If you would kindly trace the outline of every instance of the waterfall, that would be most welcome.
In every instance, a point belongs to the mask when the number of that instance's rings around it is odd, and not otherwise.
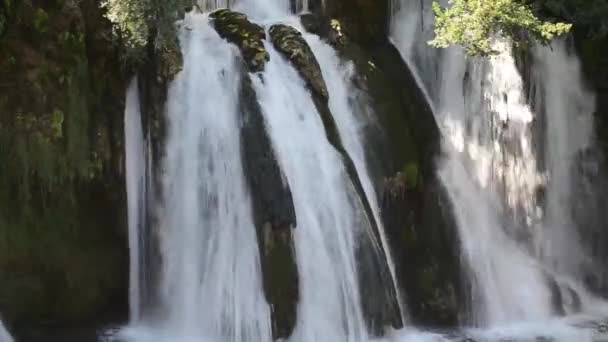
[[[131,325],[120,333],[122,339],[138,341],[149,339],[211,341],[262,342],[271,340],[271,308],[263,295],[260,261],[250,195],[246,185],[241,157],[239,90],[242,75],[236,48],[220,38],[209,23],[207,15],[193,12],[186,15],[179,33],[184,59],[183,69],[170,86],[166,108],[168,131],[160,170],[161,198],[153,205],[154,226],[143,233],[141,220],[147,218],[146,191],[148,176],[147,140],[142,131],[137,82],[133,81],[128,90],[125,116],[131,269]],[[370,119],[357,116],[350,88],[353,68],[342,64],[333,49],[318,38],[304,34],[317,54],[330,89],[330,106],[347,151],[352,157],[365,194],[358,194],[345,168],[343,157],[328,140],[324,126],[310,93],[297,70],[266,42],[271,59],[263,73],[249,75],[261,106],[267,131],[279,164],[292,193],[297,219],[293,235],[300,286],[297,320],[290,342],[335,341],[370,341],[362,300],[360,258],[375,258],[383,263],[387,243],[380,223],[380,242],[375,236],[359,195],[368,197],[375,221],[380,222],[377,195],[367,169],[362,125]],[[281,17],[299,27],[296,18],[288,18],[287,1],[269,0],[263,2],[241,1],[198,1],[199,9],[209,10],[228,5],[247,14],[254,20],[267,23]],[[158,241],[160,266],[144,264],[142,234],[153,235]],[[142,312],[142,293],[144,285],[153,288],[151,307]],[[388,256],[393,283],[379,285],[396,288],[393,265]],[[307,6],[306,2],[296,2],[297,6]],[[151,278],[159,284],[146,284]]]
[[[365,324],[359,303],[360,297],[355,256],[357,240],[366,219],[359,208],[355,192],[346,175],[340,154],[328,142],[320,116],[303,81],[292,66],[277,53],[271,45],[267,44],[271,59],[264,74],[265,83],[254,77],[254,83],[265,117],[270,135],[281,166],[285,173],[292,190],[298,223],[294,236],[300,278],[301,298],[298,310],[298,319],[293,341],[367,341],[367,334]]]
[[[576,270],[584,260],[583,247],[578,243],[577,228],[571,215],[574,203],[571,188],[575,156],[588,146],[592,131],[593,96],[585,88],[576,56],[566,51],[566,45],[558,40],[552,48],[539,46],[534,48],[534,109],[530,104],[509,40],[493,38],[494,49],[499,52],[488,59],[465,57],[460,48],[437,50],[426,45],[433,35],[433,19],[430,1],[401,0],[395,4],[392,25],[392,39],[416,75],[431,102],[443,134],[445,156],[438,166],[438,173],[452,200],[465,259],[469,267],[471,280],[472,322],[480,326],[492,326],[516,321],[548,319],[558,314],[561,308],[555,308],[554,287],[565,286],[582,298],[584,290],[573,284],[582,280]],[[541,132],[547,132],[543,141]]]
[[[150,326],[156,338],[246,342],[262,342],[271,340],[270,312],[262,291],[259,256],[249,197],[245,184],[240,153],[238,102],[239,67],[235,49],[222,40],[211,26],[206,15],[190,13],[186,15],[180,35],[184,58],[183,70],[172,83],[169,90],[167,108],[168,132],[161,172],[162,198],[155,214],[158,221],[158,234],[162,264],[149,272],[160,270],[159,282],[151,318],[137,325]],[[134,329],[125,331],[126,338],[145,339],[147,331]],[[130,141],[139,140],[137,125],[129,125]],[[128,165],[137,178],[137,161]]]
[[[262,292],[257,243],[252,217],[250,199],[245,187],[240,150],[239,124],[237,107],[239,76],[237,59],[233,48],[220,39],[204,15],[190,14],[184,24],[192,30],[181,30],[180,39],[184,54],[184,68],[169,89],[167,114],[169,121],[169,129],[163,178],[163,205],[159,213],[163,272],[161,282],[161,300],[167,314],[166,319],[177,332],[227,341],[270,341],[269,309]]]
[[[140,317],[140,311],[142,306],[141,271],[142,254],[140,250],[143,245],[141,241],[143,237],[142,225],[145,221],[145,211],[146,195],[145,191],[146,173],[145,145],[142,127],[138,83],[135,78],[128,87],[126,99],[124,127],[125,133],[126,178],[128,217],[129,239],[130,277],[129,300],[131,321],[137,321]]]
[[[0,321],[0,342],[13,342],[13,339],[2,323],[1,319]]]
[[[373,212],[374,218],[379,225],[380,241],[376,241],[371,232],[369,234],[371,240],[378,243],[376,248],[385,251],[394,289],[399,303],[401,316],[405,317],[406,313],[403,307],[403,301],[398,288],[394,264],[383,225],[378,202],[378,197],[367,166],[365,147],[365,126],[374,122],[375,118],[369,115],[371,113],[358,109],[369,104],[357,97],[357,92],[352,83],[356,71],[351,63],[345,64],[341,61],[334,49],[322,41],[317,35],[305,34],[306,39],[318,60],[329,91],[330,98],[329,105],[336,122],[339,133],[346,150],[351,157],[360,176],[366,196],[370,202]]]
[[[539,257],[546,261],[557,271],[579,278],[585,275],[581,272],[588,267],[589,258],[584,249],[580,237],[575,229],[576,225],[572,213],[578,199],[573,187],[576,179],[583,176],[577,172],[578,157],[592,146],[593,130],[593,113],[595,109],[595,101],[594,94],[587,90],[582,76],[580,63],[576,55],[572,53],[565,40],[561,39],[552,43],[552,48],[538,47],[534,48],[533,61],[534,68],[532,78],[534,93],[533,98],[540,113],[545,121],[544,153],[546,168],[549,176],[546,192],[545,221],[536,237],[536,251]]]

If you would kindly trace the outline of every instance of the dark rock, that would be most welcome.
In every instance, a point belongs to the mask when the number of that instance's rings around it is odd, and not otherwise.
[[[267,38],[264,29],[260,26],[248,20],[246,15],[226,9],[219,9],[209,15],[216,30],[221,37],[238,46],[248,67],[251,72],[259,72],[264,70],[265,65],[269,60],[269,56],[263,45],[263,40]]]
[[[264,123],[264,118],[248,73],[243,69],[241,82],[240,99],[240,109],[242,114],[241,137],[241,149],[243,157],[244,171],[248,182],[253,204],[253,214],[256,227],[262,267],[264,287],[266,297],[271,306],[273,325],[273,337],[278,338],[288,338],[295,328],[297,307],[299,299],[299,288],[298,273],[292,236],[292,231],[297,225],[294,205],[289,185],[278,163]]]
[[[376,44],[385,40],[388,35],[390,19],[390,4],[391,0],[325,0],[325,8],[321,10],[313,9],[314,14],[322,14],[327,17],[338,20],[345,35],[355,42],[366,45],[371,44]]]
[[[454,248],[454,236],[445,235],[449,230],[434,228],[424,214],[425,208],[437,200],[428,187],[424,192],[416,179],[408,179],[408,174],[398,173],[396,176],[385,181],[382,203],[382,212],[386,230],[390,238],[392,249],[397,260],[397,272],[408,297],[408,307],[415,323],[431,326],[454,326],[458,321],[460,284],[459,277],[460,270],[458,250]],[[430,214],[440,218],[443,214],[436,212]]]
[[[271,27],[269,31],[271,41],[280,53],[282,53],[295,67],[305,81],[310,90],[312,91],[314,96],[319,97],[324,101],[328,101],[328,91],[319,65],[317,59],[300,32],[294,28],[286,25],[278,24]]]
[[[300,16],[300,18],[302,25],[306,31],[325,38],[331,45],[339,47],[347,44],[347,38],[341,23],[338,19],[333,19],[320,15],[307,13]]]
[[[116,70],[120,64],[119,49],[109,37],[112,28],[95,1],[85,0],[77,2],[24,2],[14,2],[10,23],[2,38],[0,58],[0,146],[11,146],[0,150],[0,268],[0,309],[20,342],[23,330],[43,325],[60,328],[99,318],[105,314],[126,317],[127,306],[128,268],[126,201],[123,170],[124,153],[123,136],[125,75]],[[38,26],[32,23],[36,16]],[[5,6],[10,2],[0,1]]]
[[[595,94],[594,133],[595,137],[593,156],[580,156],[580,167],[586,167],[592,159],[594,164],[593,168],[598,172],[583,171],[575,180],[574,197],[580,200],[574,214],[582,240],[595,262],[590,268],[585,276],[585,282],[592,291],[604,297],[608,297],[608,273],[603,266],[608,263],[608,233],[605,228],[605,223],[608,219],[608,57],[608,36],[604,35],[592,39],[588,34],[589,27],[582,25],[575,25],[573,34],[575,47],[581,61],[582,70],[590,88]],[[588,195],[592,188],[593,197]]]

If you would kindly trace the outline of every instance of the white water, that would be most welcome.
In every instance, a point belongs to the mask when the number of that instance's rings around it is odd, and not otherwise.
[[[141,299],[140,268],[141,246],[140,242],[142,230],[140,226],[143,220],[143,214],[145,202],[145,170],[146,166],[145,155],[145,146],[141,120],[138,85],[136,77],[131,83],[127,91],[124,122],[125,136],[126,174],[129,238],[130,278],[129,298],[131,321],[136,321],[140,319]]]
[[[390,251],[381,218],[377,195],[367,166],[366,153],[364,148],[366,125],[373,124],[375,118],[369,116],[369,112],[361,108],[357,111],[356,106],[363,107],[369,105],[357,97],[358,91],[353,85],[355,74],[354,64],[350,63],[343,63],[337,55],[336,51],[315,35],[309,34],[304,34],[305,38],[313,51],[318,61],[330,95],[329,106],[335,120],[341,138],[345,148],[355,165],[367,198],[373,211],[374,218],[378,225],[381,241],[376,241],[372,231],[368,230],[369,239],[375,243],[377,250],[385,251],[393,283],[386,286],[393,286],[396,294],[401,316],[405,317],[406,313],[403,307],[403,303],[397,283],[394,263]]]
[[[162,255],[161,302],[153,321],[146,321],[122,332],[124,338],[136,341],[262,341],[270,341],[269,309],[262,293],[256,241],[240,160],[237,97],[238,74],[234,58],[238,51],[218,38],[203,15],[189,14],[181,37],[186,65],[170,89],[169,102],[170,132],[163,169],[164,204],[159,210]],[[525,101],[522,83],[507,44],[502,44],[503,53],[488,63],[467,63],[458,51],[437,55],[434,62],[417,54],[411,47],[401,49],[405,56],[416,57],[428,65],[417,69],[448,138],[447,157],[439,172],[455,204],[461,237],[476,285],[476,324],[494,328],[468,332],[481,340],[496,341],[511,336],[553,336],[558,341],[588,341],[589,332],[556,322],[509,326],[514,320],[548,321],[553,315],[543,269],[553,270],[543,256],[533,257],[538,250],[517,238],[521,222],[529,229],[548,226],[537,225],[544,216],[533,197],[536,188],[552,178],[538,171],[532,140],[532,113]],[[297,327],[290,342],[369,341],[359,301],[359,289],[355,254],[360,236],[368,233],[366,219],[344,171],[340,156],[327,141],[321,120],[299,75],[268,45],[272,58],[262,79],[252,76],[278,158],[292,189],[299,224],[294,235],[301,290]],[[333,51],[314,37],[305,34],[319,61],[331,95],[330,104],[345,146],[354,161],[375,215],[379,219],[375,192],[366,168],[361,125],[367,122],[353,111],[348,85],[352,70],[341,64]],[[270,0],[255,9],[246,7],[253,3],[243,0],[235,5],[260,20],[270,21],[277,13],[285,13],[285,6],[274,7]],[[449,336],[406,329],[384,339],[388,341],[449,341]],[[132,135],[127,151],[141,151],[141,127],[132,123],[124,128]],[[129,162],[131,184],[137,184],[139,166],[146,163],[136,158]],[[438,65],[442,66],[434,78],[425,73]],[[556,85],[553,94],[567,94]],[[129,186],[130,194],[138,194],[136,186]],[[506,123],[505,133],[495,134]],[[139,210],[130,204],[129,213]],[[463,81],[468,66],[468,82]],[[464,101],[464,95],[477,101]],[[488,126],[487,117],[495,118]],[[407,40],[396,36],[395,42]]]
[[[206,15],[188,14],[184,22],[185,29],[180,32],[180,39],[184,54],[184,68],[170,87],[167,108],[169,130],[162,172],[163,200],[157,214],[162,262],[158,297],[159,307],[155,311],[155,322],[141,322],[154,328],[125,330],[125,337],[146,341],[146,331],[151,331],[156,340],[199,340],[245,342],[262,342],[271,340],[269,307],[263,296],[257,243],[251,212],[251,204],[245,185],[240,157],[239,114],[237,109],[239,76],[236,49],[223,41],[209,24]]]
[[[0,342],[13,342],[13,338],[12,337],[6,329],[2,323],[1,319],[0,321]]]
[[[355,254],[357,239],[366,225],[363,211],[359,208],[355,193],[345,172],[340,155],[327,141],[322,121],[302,80],[292,66],[277,53],[271,45],[267,44],[271,60],[267,66],[263,83],[254,76],[254,83],[277,157],[291,187],[298,223],[294,236],[300,279],[301,294],[296,328],[292,340],[297,342],[330,341],[366,341],[368,337],[359,302],[359,292]]]
[[[438,173],[448,191],[454,205],[464,256],[470,268],[473,323],[480,326],[495,326],[517,321],[547,320],[554,316],[550,290],[545,275],[576,276],[571,271],[578,266],[580,249],[571,216],[570,180],[574,154],[586,147],[588,137],[592,136],[590,117],[592,112],[593,97],[585,91],[576,56],[565,53],[565,45],[558,42],[553,46],[554,52],[545,47],[536,47],[537,83],[543,85],[544,91],[537,95],[547,109],[546,139],[539,148],[535,143],[539,130],[537,116],[528,105],[522,79],[516,66],[509,42],[497,38],[494,44],[499,53],[488,60],[465,58],[459,48],[437,51],[427,46],[426,42],[432,38],[432,17],[429,1],[401,0],[396,5],[392,28],[393,40],[416,75],[432,104],[438,122],[444,135],[445,158],[438,166]],[[546,202],[544,208],[535,195],[546,186]],[[542,169],[539,161],[544,152],[548,162],[546,169]]]
[[[545,221],[536,237],[536,251],[539,257],[546,261],[557,271],[579,278],[590,263],[576,230],[572,229],[575,225],[571,213],[576,202],[573,186],[574,179],[581,176],[576,174],[577,154],[592,146],[593,130],[593,113],[595,109],[595,96],[587,89],[581,73],[581,66],[577,56],[570,51],[564,39],[552,42],[552,49],[539,47],[534,49],[534,59],[533,80],[536,91],[535,98],[537,105],[547,119],[545,146],[546,167],[549,173],[546,197]]]

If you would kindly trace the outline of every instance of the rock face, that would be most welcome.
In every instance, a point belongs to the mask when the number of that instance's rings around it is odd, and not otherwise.
[[[278,163],[265,127],[263,115],[248,74],[244,71],[242,75],[240,97],[240,107],[242,115],[241,144],[244,166],[244,170],[252,196],[254,219],[256,227],[261,259],[265,293],[272,310],[273,334],[275,338],[288,338],[295,327],[297,306],[299,299],[299,288],[298,273],[292,235],[292,230],[297,226],[295,210],[289,185]]]
[[[322,6],[313,6],[312,11],[317,14],[322,14],[328,18],[337,19],[340,23],[344,33],[354,41],[364,46],[374,45],[383,42],[388,35],[391,5],[391,0],[324,0],[325,8]],[[319,2],[322,0],[310,1],[314,2]]]
[[[2,167],[0,180],[0,309],[19,340],[23,330],[42,323],[59,326],[73,324],[113,312],[123,315],[126,311],[128,262],[126,244],[126,205],[123,176],[123,117],[125,78],[116,68],[119,63],[119,51],[110,40],[112,27],[104,19],[96,1],[62,2],[29,1],[18,2],[1,1],[4,9],[11,5],[11,17],[0,40],[0,88],[0,163]]]
[[[320,67],[312,51],[298,30],[290,26],[280,24],[274,25],[269,29],[270,38],[277,50],[283,54],[295,67],[305,81],[309,89],[313,92],[313,96],[318,97],[327,102],[328,97],[328,93],[326,85],[322,75]]]
[[[369,200],[366,195],[354,163],[344,148],[334,119],[328,104],[328,91],[317,60],[312,51],[300,33],[294,28],[284,25],[273,25],[269,31],[271,40],[278,51],[284,55],[293,65],[304,80],[312,95],[312,99],[323,122],[328,140],[337,151],[341,154],[346,171],[360,199],[367,218],[369,220],[375,241],[381,241],[378,225],[373,214]],[[358,271],[360,279],[362,307],[371,332],[379,334],[385,325],[402,327],[402,318],[399,311],[396,294],[393,290],[391,275],[386,263],[387,258],[382,249],[378,247],[368,239],[362,238],[362,244],[370,243],[366,246],[361,246],[357,252],[357,257],[359,264]]]
[[[249,21],[246,15],[226,9],[221,9],[211,13],[210,17],[215,28],[221,37],[238,46],[251,72],[256,72],[263,71],[266,63],[269,59],[269,55],[264,48],[263,41],[266,37],[264,29],[260,26]]]
[[[459,309],[463,303],[459,302],[461,269],[458,252],[453,246],[458,237],[446,233],[450,232],[449,227],[441,226],[440,219],[432,225],[424,214],[425,207],[435,206],[438,198],[432,195],[424,195],[427,190],[430,194],[437,193],[437,189],[427,189],[412,171],[408,173],[398,173],[395,177],[385,179],[382,203],[382,211],[385,227],[391,238],[392,249],[398,261],[397,266],[402,286],[407,294],[408,309],[416,323],[428,326],[454,326],[458,321]],[[448,203],[439,203],[447,207],[439,207],[439,210],[449,211]],[[440,212],[428,213],[437,217],[447,215]]]

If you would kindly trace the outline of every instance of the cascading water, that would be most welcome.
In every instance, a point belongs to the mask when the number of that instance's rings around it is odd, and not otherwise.
[[[258,79],[253,80],[267,123],[269,132],[281,166],[285,173],[292,190],[298,223],[294,236],[301,286],[301,298],[298,310],[298,319],[293,341],[367,341],[367,333],[359,302],[359,292],[355,254],[358,231],[365,219],[357,210],[356,196],[347,179],[340,155],[327,141],[322,121],[303,82],[295,70],[267,43],[271,60],[266,69],[264,84]]]
[[[430,1],[402,0],[396,3],[392,27],[393,40],[415,73],[433,105],[436,118],[443,131],[445,156],[439,165],[438,173],[452,200],[464,255],[470,268],[473,321],[476,325],[487,326],[518,321],[548,319],[569,308],[556,308],[554,287],[565,278],[578,276],[572,270],[580,266],[582,247],[576,243],[578,237],[572,217],[571,176],[576,154],[585,149],[592,134],[591,118],[593,98],[586,92],[575,56],[567,54],[563,42],[556,42],[551,53],[548,47],[536,47],[534,65],[540,66],[534,76],[537,84],[536,105],[544,110],[545,120],[540,120],[528,103],[523,81],[508,41],[494,38],[494,49],[499,53],[487,59],[466,58],[460,49],[435,50],[426,45],[432,37],[433,18]],[[544,123],[547,134],[545,141],[538,145],[539,125]],[[583,291],[569,282],[570,292],[579,292],[574,296],[585,302]]]
[[[577,56],[571,52],[565,40],[557,40],[552,43],[552,48],[536,47],[533,54],[532,87],[535,91],[533,99],[538,110],[546,122],[544,135],[545,145],[544,155],[546,167],[549,175],[546,188],[545,213],[545,220],[535,241],[537,255],[558,272],[580,279],[584,276],[583,272],[588,270],[590,261],[576,230],[576,223],[572,213],[578,199],[574,187],[575,179],[583,177],[577,170],[578,156],[593,146],[593,113],[595,109],[594,95],[587,90],[580,71],[581,67]]]
[[[219,37],[204,14],[189,13],[182,24],[180,39],[184,56],[184,69],[172,84],[168,95],[167,114],[169,127],[161,173],[162,199],[155,211],[161,261],[153,308],[144,314],[141,295],[146,265],[142,263],[141,239],[149,164],[139,110],[136,81],[129,88],[125,122],[131,256],[131,300],[132,328],[124,330],[123,338],[136,341],[156,341],[271,342],[271,310],[264,296],[255,227],[241,160],[239,109],[240,73],[237,49]],[[555,243],[566,241],[564,235],[556,235],[547,217],[565,214],[564,195],[571,191],[564,185],[577,152],[588,145],[574,140],[592,126],[583,122],[568,145],[551,146],[554,137],[548,133],[544,161],[535,143],[536,121],[531,107],[526,102],[523,83],[508,43],[497,39],[495,48],[502,53],[486,61],[467,60],[458,50],[438,51],[425,47],[431,15],[420,7],[424,2],[403,0],[393,21],[394,40],[415,71],[434,108],[445,135],[446,156],[438,172],[454,203],[463,250],[471,271],[476,325],[485,326],[528,320],[549,319],[555,315],[554,292],[548,281],[566,273],[564,255],[555,255]],[[346,150],[353,160],[380,231],[380,242],[375,240],[358,194],[345,170],[341,154],[328,142],[325,128],[306,85],[294,68],[267,42],[270,59],[263,74],[250,75],[261,107],[270,139],[293,196],[297,220],[293,235],[300,284],[297,323],[290,342],[337,341],[366,342],[370,339],[361,302],[362,289],[358,259],[362,239],[368,239],[374,248],[386,250],[375,191],[366,165],[361,125],[368,121],[357,114],[349,85],[353,70],[341,64],[333,49],[314,36],[303,34],[318,58],[330,95],[329,105]],[[199,7],[204,10],[230,5],[267,24],[278,18],[299,25],[287,17],[288,1],[272,0],[255,3],[243,0],[232,3],[217,1],[199,1]],[[559,125],[552,128],[562,139],[571,108],[550,106],[541,99],[574,95],[552,81],[550,88],[536,87],[537,104],[548,113],[561,110]],[[558,61],[544,48],[538,48],[535,56],[546,63],[534,77],[544,85],[556,65],[574,65],[570,54]],[[434,341],[445,339],[437,335],[404,331],[391,337],[396,341]],[[497,341],[503,331],[482,331],[470,335]],[[583,340],[580,334],[567,328],[559,336]],[[545,189],[545,202],[536,199],[540,189]],[[297,1],[297,10],[306,10],[307,2]],[[564,69],[579,78],[577,66]],[[402,36],[405,21],[412,25]],[[578,286],[570,285],[574,292],[583,293]],[[399,15],[408,16],[410,20],[400,20]],[[567,232],[570,224],[559,227]]]
[[[152,336],[156,339],[208,339],[212,341],[270,341],[270,311],[262,293],[260,267],[250,202],[243,178],[240,151],[238,93],[240,78],[235,47],[220,39],[208,22],[207,15],[189,13],[181,26],[180,39],[184,54],[184,68],[170,87],[167,109],[169,131],[162,171],[162,199],[156,214],[162,263],[155,308],[143,315],[137,291],[141,284],[137,261],[132,264],[132,305],[133,327],[122,334],[126,339],[141,340]],[[269,135],[292,192],[298,221],[294,238],[301,292],[296,329],[290,341],[368,341],[369,337],[362,307],[357,267],[359,250],[367,248],[360,241],[367,239],[380,252],[387,241],[376,241],[357,192],[345,171],[342,156],[327,140],[325,129],[308,90],[294,68],[267,43],[272,58],[263,75],[251,75],[264,115]],[[331,48],[316,38],[308,37],[320,54],[325,76],[333,78],[330,108],[337,112],[337,122],[348,152],[352,153],[357,169],[377,220],[379,216],[375,190],[367,172],[360,133],[348,97],[349,71],[340,69],[339,60]],[[139,116],[136,82],[129,89],[126,117],[128,184],[132,258],[137,260],[138,215],[141,196],[144,141]],[[247,10],[249,2],[244,1],[235,3],[236,8]],[[265,21],[274,14],[252,11]],[[202,3],[204,9],[217,4]]]
[[[262,342],[271,340],[269,308],[262,293],[258,251],[249,198],[245,186],[240,156],[239,125],[237,108],[239,76],[236,50],[224,42],[210,25],[207,16],[199,14],[188,14],[184,21],[184,29],[180,31],[180,39],[184,54],[184,68],[170,87],[168,98],[167,113],[169,124],[162,178],[162,203],[157,213],[162,264],[157,296],[158,307],[153,310],[154,321],[141,324],[153,325],[155,338],[245,342]],[[140,339],[142,331],[125,331],[128,338]]]
[[[140,310],[142,305],[141,292],[141,267],[143,229],[142,225],[145,221],[145,211],[144,204],[146,200],[145,188],[146,174],[145,146],[141,120],[140,102],[137,79],[133,79],[127,91],[124,126],[125,130],[126,180],[128,201],[130,270],[130,283],[129,296],[131,321],[137,321],[140,317]]]
[[[339,133],[346,150],[351,157],[360,176],[366,196],[372,207],[374,218],[379,225],[380,241],[376,241],[381,245],[375,247],[385,251],[391,274],[393,284],[400,308],[402,318],[406,315],[398,287],[395,272],[395,268],[383,227],[376,192],[367,166],[366,153],[364,148],[365,136],[365,126],[375,119],[364,114],[369,114],[364,110],[357,110],[356,107],[363,107],[368,104],[356,97],[357,93],[352,81],[355,75],[354,65],[342,63],[335,50],[324,42],[317,35],[305,34],[306,39],[318,60],[329,90],[330,98],[329,105],[336,122]],[[375,238],[370,233],[370,239],[375,242]]]
[[[161,288],[162,302],[168,317],[164,318],[180,333],[225,341],[270,341],[269,309],[262,293],[258,251],[249,198],[245,186],[240,156],[239,125],[237,108],[239,76],[235,49],[222,41],[210,25],[206,16],[193,14],[186,17],[185,24],[192,30],[182,30],[180,39],[184,53],[184,69],[169,90],[168,115],[170,123],[163,180],[164,207],[160,211],[162,250],[164,269]]]

